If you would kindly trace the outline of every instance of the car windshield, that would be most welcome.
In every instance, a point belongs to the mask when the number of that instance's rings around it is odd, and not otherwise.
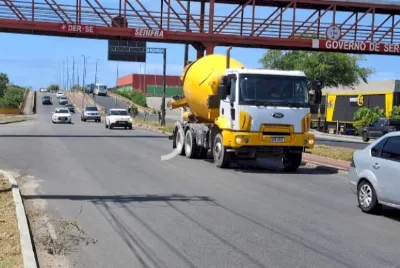
[[[50,99],[50,97],[48,96],[44,96],[43,99]]]
[[[307,81],[305,77],[291,76],[275,75],[253,74],[243,74],[239,76],[239,104],[244,105],[268,105],[291,106],[305,106],[309,105]]]
[[[71,108],[74,106],[71,104],[67,104],[66,107]]]
[[[69,110],[65,109],[58,109],[60,110],[56,110],[55,113],[69,113]]]
[[[112,110],[114,111],[110,111],[110,115],[121,115],[123,116],[128,115],[128,112],[125,110]]]
[[[94,107],[86,107],[85,110],[88,111],[98,111],[97,107],[93,106]]]

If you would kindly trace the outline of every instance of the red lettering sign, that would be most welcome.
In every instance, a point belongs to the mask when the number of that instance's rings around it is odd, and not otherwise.
[[[96,29],[95,26],[91,25],[87,25],[71,24],[61,24],[60,27],[61,31],[69,33],[77,33],[90,34],[94,34]]]
[[[359,42],[355,42],[328,40],[313,40],[313,48],[325,49],[330,50],[347,51],[352,52],[379,53],[396,54],[400,54],[400,44],[387,44],[377,43]]]
[[[136,28],[136,29],[133,30],[133,34],[134,36],[139,38],[154,39],[164,39],[164,34],[165,34],[163,30],[155,29]]]

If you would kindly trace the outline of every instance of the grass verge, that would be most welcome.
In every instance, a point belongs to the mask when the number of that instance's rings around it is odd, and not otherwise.
[[[354,153],[355,149],[340,147],[336,147],[324,145],[317,145],[311,150],[307,150],[307,153],[309,153],[313,155],[325,157],[334,159],[339,160],[347,161],[351,161],[353,153]]]
[[[0,216],[1,214],[0,223],[0,268],[23,268],[23,263],[20,242],[20,238],[16,213],[15,205],[13,200],[12,189],[11,185],[5,177],[0,174]]]
[[[163,133],[167,132],[172,133],[174,124],[166,123],[166,125],[165,126],[161,126],[158,122],[153,121],[134,118],[134,123],[137,127],[141,128],[145,128],[159,131]]]
[[[20,122],[30,120],[31,118],[25,116],[11,115],[0,115],[0,124],[6,124]]]

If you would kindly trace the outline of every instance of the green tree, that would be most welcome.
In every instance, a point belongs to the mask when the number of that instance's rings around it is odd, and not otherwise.
[[[376,107],[372,110],[368,108],[364,107],[359,109],[355,112],[353,119],[354,121],[354,126],[359,134],[360,133],[361,133],[364,128],[370,125],[380,118],[384,118],[386,114],[382,111],[380,107]]]
[[[358,64],[365,59],[363,56],[357,55],[350,55],[342,53],[324,52],[294,51],[271,50],[267,50],[259,62],[263,65],[264,68],[286,70],[303,70],[308,78],[314,80],[319,80],[323,87],[354,86],[359,83],[360,79],[366,82],[369,76],[375,72],[372,68],[362,67]]]
[[[390,116],[390,119],[400,119],[400,106],[393,106],[392,112]]]
[[[0,73],[0,97],[3,97],[4,94],[6,89],[9,82],[9,78],[8,78],[7,74],[3,73]]]
[[[59,91],[60,87],[59,89],[59,85],[55,84],[51,84],[48,88],[48,91],[52,92],[56,91],[55,92]]]

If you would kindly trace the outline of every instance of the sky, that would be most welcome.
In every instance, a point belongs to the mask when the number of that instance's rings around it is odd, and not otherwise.
[[[117,62],[108,61],[107,56],[108,42],[104,40],[74,38],[0,33],[0,72],[6,72],[13,83],[25,86],[31,86],[35,91],[52,83],[57,83],[62,72],[62,61],[65,60],[65,75],[68,58],[70,75],[72,75],[72,62],[74,56],[81,80],[83,69],[83,54],[87,57],[87,63],[86,84],[94,81],[96,61],[98,62],[98,81],[111,87],[115,86],[117,75]],[[366,55],[366,60],[361,65],[375,68],[375,73],[369,80],[400,79],[400,72],[398,66],[398,57],[381,55]],[[122,76],[133,73],[162,74],[162,55],[148,54],[146,65],[138,63],[122,62],[118,63],[118,75]],[[147,42],[147,47],[158,47],[167,48],[167,75],[180,75],[183,67],[184,55],[184,45],[156,43]],[[264,49],[233,48],[230,55],[248,67],[260,67],[259,60],[265,51]],[[113,7],[117,1],[108,0],[99,1],[106,7]],[[228,7],[222,11],[220,10],[216,13],[221,16],[229,14],[234,7]],[[226,47],[217,47],[213,53],[225,54]],[[195,60],[195,50],[191,47],[189,53],[189,60]],[[197,13],[200,7],[192,5],[192,12]],[[257,9],[260,14],[255,17],[264,18],[263,10]],[[246,10],[245,17],[251,16],[251,8]],[[143,5],[149,7],[149,0],[142,1]],[[150,10],[160,10],[157,6],[151,5]],[[69,2],[59,0],[58,3]],[[309,16],[304,12],[303,17]]]

